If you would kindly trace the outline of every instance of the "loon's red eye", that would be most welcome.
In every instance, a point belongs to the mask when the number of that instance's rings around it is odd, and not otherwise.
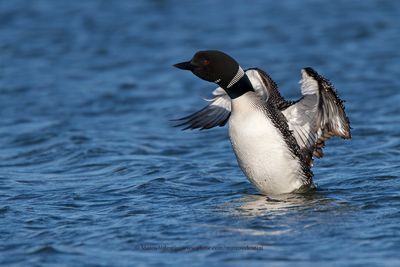
[[[202,62],[203,65],[208,65],[210,62],[208,60],[204,59]]]

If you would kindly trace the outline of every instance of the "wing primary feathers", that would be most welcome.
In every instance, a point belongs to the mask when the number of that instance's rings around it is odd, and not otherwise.
[[[351,134],[350,129],[351,129],[349,120],[345,112],[345,108],[342,101],[338,96],[336,90],[330,82],[311,68],[307,68],[302,71],[303,77],[301,82],[303,97],[282,111],[288,121],[289,127],[292,131],[301,149],[306,153],[310,155],[319,158],[324,157],[323,149],[325,145],[325,141],[334,136],[337,136],[346,139],[351,139]],[[306,140],[303,139],[306,135]]]

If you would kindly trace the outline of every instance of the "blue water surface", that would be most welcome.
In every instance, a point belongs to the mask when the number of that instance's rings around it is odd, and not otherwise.
[[[400,35],[400,1],[318,1],[314,0],[294,1],[97,1],[3,0],[0,4],[0,264],[7,266],[400,266]],[[201,96],[209,97],[215,86],[187,73],[173,68],[172,64],[189,59],[199,49],[219,49],[231,54],[246,68],[257,66],[268,72],[276,81],[285,97],[295,99],[300,98],[300,68],[311,66],[332,81],[343,99],[353,128],[351,141],[333,139],[328,142],[323,159],[315,161],[314,174],[318,189],[315,193],[268,198],[259,194],[243,175],[237,164],[228,140],[226,128],[187,132],[171,127],[170,119],[180,117],[204,106]]]

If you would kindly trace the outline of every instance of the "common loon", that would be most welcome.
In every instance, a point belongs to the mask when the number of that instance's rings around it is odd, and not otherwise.
[[[181,69],[188,70],[203,80],[216,83],[219,87],[213,91],[214,98],[210,100],[208,105],[199,111],[178,120],[177,126],[185,126],[185,129],[208,129],[218,126],[223,126],[229,121],[229,137],[239,165],[244,173],[253,185],[263,194],[272,195],[295,192],[303,192],[315,187],[312,180],[313,174],[311,170],[313,157],[319,158],[323,156],[323,148],[327,139],[334,136],[351,139],[349,120],[345,113],[343,102],[337,95],[331,83],[311,68],[305,68],[301,70],[302,78],[300,82],[301,86],[302,98],[296,101],[287,101],[280,95],[276,83],[263,71],[257,68],[251,68],[244,71],[232,57],[220,51],[209,50],[197,52],[190,61],[180,63],[173,65]]]

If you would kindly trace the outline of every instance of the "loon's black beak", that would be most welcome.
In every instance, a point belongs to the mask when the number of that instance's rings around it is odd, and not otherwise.
[[[191,65],[191,61],[186,61],[188,62],[183,62],[175,64],[173,66],[178,68],[180,69],[192,71],[194,70],[196,66],[192,64]]]

